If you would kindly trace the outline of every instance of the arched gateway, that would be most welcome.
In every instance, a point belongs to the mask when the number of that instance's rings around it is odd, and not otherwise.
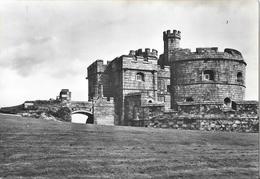
[[[87,116],[88,117],[86,123],[89,124],[94,124],[94,118],[92,113],[88,111],[84,110],[75,110],[77,111],[72,111],[71,115],[76,114],[82,114]]]

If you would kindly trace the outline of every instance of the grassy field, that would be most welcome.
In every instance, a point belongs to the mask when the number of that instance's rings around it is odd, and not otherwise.
[[[203,178],[207,179],[212,178],[231,178],[235,179],[254,178],[258,178],[258,134],[196,131],[165,129],[141,128],[113,126],[103,126],[76,124],[59,122],[5,115],[0,115],[0,177],[15,178],[23,177],[28,178],[32,177],[55,178]]]

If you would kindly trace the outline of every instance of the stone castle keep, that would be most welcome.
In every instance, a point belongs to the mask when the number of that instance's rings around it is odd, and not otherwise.
[[[115,125],[134,125],[138,122],[142,126],[152,118],[166,113],[183,114],[187,116],[197,115],[202,118],[208,115],[215,117],[220,113],[225,113],[225,115],[238,116],[242,114],[247,114],[246,108],[248,109],[253,106],[256,107],[256,102],[243,101],[245,94],[245,72],[246,64],[240,52],[236,50],[227,48],[223,52],[219,52],[217,47],[203,48],[196,48],[195,53],[188,49],[180,48],[181,32],[176,30],[168,31],[163,32],[164,49],[164,53],[158,57],[158,50],[146,48],[144,51],[142,49],[134,50],[130,50],[129,54],[120,56],[105,64],[103,60],[97,60],[88,67],[88,80],[89,102],[98,99],[103,99],[106,103],[110,103],[109,108],[103,112],[105,117],[107,112],[112,117],[111,119]],[[113,103],[113,109],[110,108]],[[216,110],[220,112],[211,112]],[[112,116],[109,111],[113,112]]]
[[[71,122],[73,114],[82,114],[87,116],[86,123],[101,125],[116,125],[139,126],[180,129],[199,130],[229,131],[244,132],[259,132],[258,102],[244,100],[246,86],[245,85],[246,63],[243,58],[241,53],[237,50],[226,48],[223,52],[219,52],[217,47],[203,48],[196,48],[195,52],[180,47],[181,32],[176,30],[168,31],[163,32],[164,54],[158,55],[158,50],[146,48],[147,49],[130,50],[129,55],[122,55],[106,63],[102,60],[97,60],[89,66],[87,70],[88,90],[88,101],[75,101],[71,100],[71,92],[67,89],[62,89],[56,99],[29,101],[25,101],[22,105],[0,108],[0,113],[19,114],[23,116],[28,116],[45,119],[52,119]]]

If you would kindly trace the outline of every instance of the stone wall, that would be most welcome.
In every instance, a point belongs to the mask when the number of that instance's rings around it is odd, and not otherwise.
[[[114,124],[117,125],[122,125],[123,123],[123,117],[122,119],[123,111],[123,97],[122,86],[123,82],[122,73],[123,75],[122,66],[122,59],[121,57],[117,57],[119,58],[115,58],[112,62],[110,62],[105,71],[106,75],[107,73],[109,88],[104,88],[104,96],[110,98],[108,97],[113,97],[115,105],[114,103],[115,110],[114,108],[115,115]]]
[[[98,96],[99,91],[98,90],[99,84],[101,84],[106,87],[105,83],[102,83],[102,76],[104,76],[104,72],[107,66],[108,65],[104,64],[103,60],[97,60],[89,66],[87,70],[88,72],[87,78],[88,80],[88,91],[89,101],[93,99],[93,98]],[[105,81],[104,79],[103,81]]]
[[[165,104],[165,108],[166,110],[170,109],[171,105],[170,98],[170,67],[168,66],[164,66],[162,69],[159,65],[158,68],[158,83],[157,81],[158,87],[158,101],[166,103]]]
[[[116,115],[115,124],[122,125],[127,125],[127,121],[124,117],[125,113],[124,104],[124,100],[125,95],[132,93],[141,92],[145,92],[148,96],[154,100],[158,99],[157,98],[157,71],[158,67],[157,62],[157,51],[153,50],[151,53],[147,48],[144,52],[140,49],[136,51],[130,51],[130,55],[123,55],[119,57],[114,59],[107,67],[104,74],[107,74],[107,79],[109,86],[108,88],[104,88],[104,97],[113,97],[115,102],[115,111]],[[138,79],[138,75],[142,77]]]
[[[214,101],[223,102],[226,97],[227,97],[234,101],[243,99],[244,98],[244,94],[245,88],[241,86],[236,85],[220,84],[213,83],[211,84],[203,84],[183,85],[177,85],[172,87],[173,94],[172,96],[172,100],[176,102],[184,102],[191,98],[195,101],[197,102],[210,101]]]
[[[133,93],[125,96],[125,121],[127,121],[127,125],[136,126],[147,126],[147,123],[144,121],[147,121],[153,117],[163,113],[164,109],[164,103],[162,103],[155,101],[151,98],[145,93],[137,93],[133,94]]]
[[[123,60],[122,68],[123,72],[123,78],[122,76],[123,82],[122,86],[123,92],[123,104],[125,107],[125,99],[124,97],[129,94],[137,93],[138,92],[142,93],[141,99],[140,100],[152,101],[153,103],[157,101],[158,99],[158,91],[159,84],[158,86],[159,73],[162,80],[160,81],[166,81],[166,86],[169,79],[169,68],[162,69],[158,72],[160,68],[157,64],[157,53],[155,56],[151,56],[147,57],[146,55],[140,56],[141,51],[140,49],[138,54],[135,54],[138,56],[124,56],[122,60]],[[129,118],[124,118],[125,122],[124,123],[125,125],[129,125]],[[137,78],[138,73],[139,74],[143,75],[144,79],[137,79]],[[124,114],[125,114],[129,112],[127,108],[123,109]],[[140,107],[139,110],[141,110]],[[161,93],[164,94],[166,93]]]
[[[192,117],[193,113],[197,110],[201,112],[202,108],[206,110],[221,111],[223,100],[239,101],[244,99],[245,89],[245,70],[246,64],[240,52],[233,49],[225,49],[224,52],[218,52],[218,47],[202,48],[197,48],[195,52],[191,52],[190,49],[180,49],[181,32],[176,30],[172,31],[168,30],[163,33],[164,47],[164,54],[160,55],[160,59],[158,61],[158,54],[157,50],[147,48],[143,51],[142,49],[134,50],[130,50],[129,55],[123,55],[104,65],[103,60],[98,60],[88,67],[89,91],[89,100],[96,96],[110,98],[114,98],[114,125],[129,125],[129,121],[136,118],[136,114],[130,114],[134,112],[133,106],[139,106],[138,110],[144,111],[148,110],[157,111],[156,104],[161,111],[160,102],[163,103],[164,111],[171,111],[171,109],[182,111],[184,116],[186,112]],[[142,102],[144,95],[147,102],[148,100],[154,101],[146,107]],[[206,101],[216,104],[198,105],[194,103],[202,103]],[[244,108],[245,105],[236,104],[237,109],[236,116],[240,108]],[[129,96],[127,95],[141,93],[140,97]],[[212,115],[215,117],[220,114],[214,114],[205,112],[205,115]],[[189,102],[183,105],[179,102]],[[240,115],[244,114],[242,109]],[[99,88],[101,84],[104,88]],[[141,112],[146,115],[149,113]],[[145,120],[143,115],[142,120]],[[202,115],[201,113],[195,115]]]
[[[202,130],[226,131],[247,132],[258,132],[259,128],[258,104],[258,102],[254,101],[236,101],[236,110],[226,107],[221,103],[206,102],[202,103],[178,103],[178,111],[170,112],[159,115],[151,119],[148,126],[153,127],[168,128],[179,129]]]
[[[235,101],[244,99],[245,89],[245,67],[246,65],[241,56],[239,61],[237,58],[240,56],[231,55],[226,52],[223,53],[217,52],[217,48],[211,49],[213,48],[199,48],[197,53],[185,54],[180,50],[181,56],[177,51],[175,57],[172,61],[171,70],[171,85],[172,101],[173,103],[187,101],[187,99],[191,99],[198,102],[207,101],[223,101],[227,97]],[[241,76],[238,77],[239,72]]]
[[[98,99],[94,99],[93,106],[94,124],[103,125],[113,125],[115,124],[114,120],[115,118],[115,114],[114,109],[115,109],[114,105],[114,101],[113,98],[107,99],[109,98],[96,98]]]

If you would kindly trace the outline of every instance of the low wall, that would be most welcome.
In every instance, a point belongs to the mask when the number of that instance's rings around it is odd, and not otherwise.
[[[138,119],[140,120],[132,120],[130,123],[131,126],[143,126],[147,127],[149,124],[150,119],[151,119],[158,115],[163,114],[164,110],[164,106],[162,105],[154,104],[149,105],[141,106],[139,110],[139,115]]]
[[[162,114],[152,118],[152,119],[142,122],[150,127],[168,128],[179,129],[202,130],[225,131],[248,132],[259,132],[259,125],[258,106],[258,102],[254,101],[242,101],[240,102],[236,102],[236,110],[226,108],[223,104],[219,103],[209,103],[191,104],[187,103],[179,104],[178,111],[174,111]]]

